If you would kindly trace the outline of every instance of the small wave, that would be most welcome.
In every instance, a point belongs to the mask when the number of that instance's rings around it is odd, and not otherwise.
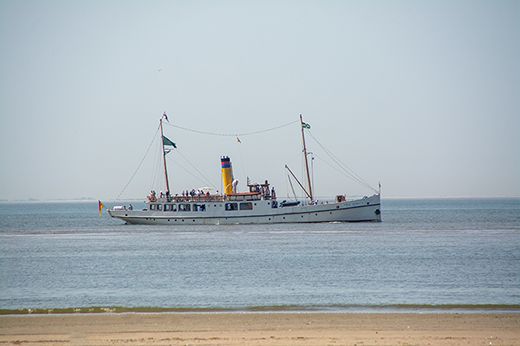
[[[101,313],[212,313],[227,312],[231,313],[256,312],[334,312],[359,313],[363,312],[382,313],[408,312],[417,313],[429,312],[436,313],[495,313],[499,312],[512,313],[520,313],[520,305],[510,304],[398,304],[376,305],[350,304],[333,304],[329,305],[282,305],[260,306],[228,307],[124,307],[120,306],[98,307],[41,308],[33,309],[29,308],[15,309],[0,309],[0,315],[50,314]]]

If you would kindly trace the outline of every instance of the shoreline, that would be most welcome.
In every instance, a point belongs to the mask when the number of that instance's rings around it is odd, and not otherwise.
[[[465,314],[367,313],[233,313],[220,312],[216,313],[186,313],[180,314],[148,313],[35,315],[10,315],[0,317],[0,344],[53,345],[63,344],[82,345],[187,345],[300,345],[368,344],[387,345],[407,344],[420,345],[494,345],[499,344],[520,345],[520,314]]]
[[[149,307],[101,306],[54,308],[38,308],[0,309],[0,316],[33,315],[54,315],[59,314],[64,315],[73,314],[111,314],[134,313],[231,313],[334,313],[357,314],[437,314],[520,314],[520,305],[514,304],[400,304],[374,305],[350,304],[333,304],[331,305],[285,305],[263,306],[228,307]]]

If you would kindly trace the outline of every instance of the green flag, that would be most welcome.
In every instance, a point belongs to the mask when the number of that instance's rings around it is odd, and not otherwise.
[[[176,144],[166,137],[164,136],[162,136],[163,140],[163,145],[172,146],[175,148],[177,148]]]
[[[311,128],[310,124],[303,122],[302,123],[302,128],[306,129],[310,129]]]

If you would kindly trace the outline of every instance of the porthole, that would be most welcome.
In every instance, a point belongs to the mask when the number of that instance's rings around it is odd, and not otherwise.
[[[376,209],[375,212],[376,215],[380,215],[381,213],[380,209]]]

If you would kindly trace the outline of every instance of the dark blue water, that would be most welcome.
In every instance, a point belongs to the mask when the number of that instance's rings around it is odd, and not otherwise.
[[[459,199],[453,200],[384,200],[382,223],[351,223],[233,226],[152,226],[124,225],[121,221],[98,216],[96,203],[0,203],[0,309],[78,307],[94,306],[244,308],[254,306],[294,306],[324,308],[356,306],[415,305],[520,304],[520,199]]]

